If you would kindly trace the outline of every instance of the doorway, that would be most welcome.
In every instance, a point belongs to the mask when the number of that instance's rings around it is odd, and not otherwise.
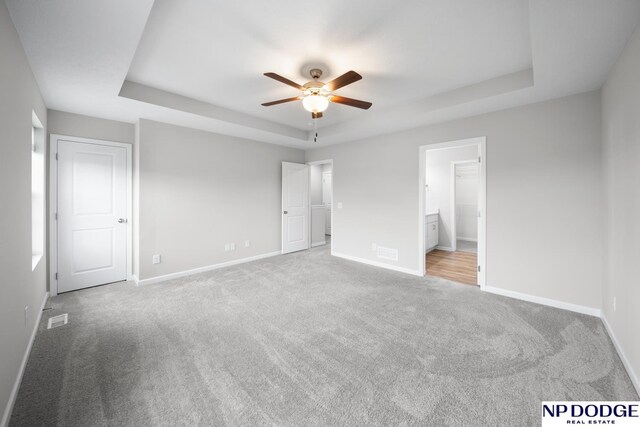
[[[477,254],[478,218],[478,186],[480,166],[476,158],[472,160],[455,161],[451,163],[452,203],[451,207],[452,213],[452,241],[453,251],[457,251]]]
[[[309,192],[311,215],[311,228],[310,233],[311,247],[327,245],[331,247],[333,227],[333,160],[322,160],[308,163],[309,169]]]
[[[131,145],[119,143],[56,135],[51,135],[51,209],[52,213],[51,240],[51,294],[56,294],[119,281],[124,281],[132,277],[132,223],[132,176]]]
[[[486,202],[485,195],[486,175],[485,162],[486,138],[481,137],[422,146],[419,151],[420,159],[420,207],[419,211],[420,257],[423,274],[442,278],[469,285],[476,285],[483,289],[486,281],[485,260],[485,247],[486,225],[485,210]]]
[[[325,245],[331,246],[331,238],[333,231],[333,160],[323,160],[303,164],[282,162],[282,246],[281,253],[285,254]]]

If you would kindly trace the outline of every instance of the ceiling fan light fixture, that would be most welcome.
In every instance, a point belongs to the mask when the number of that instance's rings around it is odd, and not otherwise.
[[[329,101],[327,97],[317,93],[313,93],[304,97],[302,101],[303,107],[308,111],[314,113],[324,112],[327,108],[329,104]]]
[[[312,119],[318,119],[322,117],[330,102],[341,104],[366,110],[372,106],[372,103],[336,95],[332,92],[361,79],[363,77],[354,71],[349,71],[327,83],[320,81],[322,74],[322,70],[315,68],[310,70],[310,74],[313,80],[301,85],[277,74],[272,72],[264,73],[264,75],[301,91],[303,95],[264,103],[262,105],[267,107],[293,101],[302,100],[303,108],[312,114]]]

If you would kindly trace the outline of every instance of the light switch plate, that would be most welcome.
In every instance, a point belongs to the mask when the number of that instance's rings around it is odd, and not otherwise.
[[[153,264],[157,264],[161,263],[161,256],[158,254],[152,256],[152,262]]]

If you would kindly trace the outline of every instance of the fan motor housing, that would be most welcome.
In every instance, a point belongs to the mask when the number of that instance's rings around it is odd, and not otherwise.
[[[317,68],[314,68],[309,71],[309,73],[313,80],[306,83],[302,86],[308,89],[314,89],[318,89],[318,91],[314,91],[312,90],[312,92],[319,92],[319,88],[320,90],[324,85],[325,87],[325,83],[319,80],[323,73],[321,69]]]

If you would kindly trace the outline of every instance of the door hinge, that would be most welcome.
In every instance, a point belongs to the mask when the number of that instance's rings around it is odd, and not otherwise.
[[[58,153],[56,153],[55,155],[55,159],[57,162],[58,158]]]
[[[58,280],[58,274],[56,271],[55,276],[55,280]]]
[[[478,156],[478,163],[481,163],[481,156]]]
[[[58,220],[58,214],[57,211],[54,215],[56,216],[54,216],[55,220]]]
[[[479,264],[477,267],[477,271],[480,272],[481,272],[481,268]]]

